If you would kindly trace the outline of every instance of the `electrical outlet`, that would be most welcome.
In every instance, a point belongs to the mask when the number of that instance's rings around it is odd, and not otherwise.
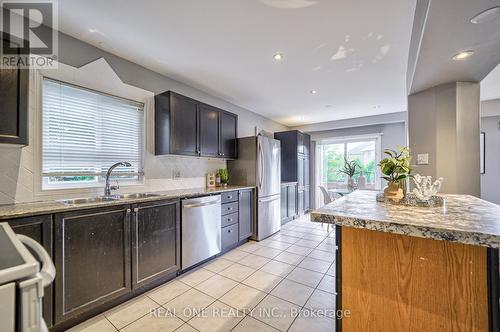
[[[178,179],[181,177],[181,173],[180,170],[173,170],[172,173],[172,178],[174,179]]]
[[[428,165],[429,163],[429,154],[427,153],[423,154],[417,154],[417,165]]]

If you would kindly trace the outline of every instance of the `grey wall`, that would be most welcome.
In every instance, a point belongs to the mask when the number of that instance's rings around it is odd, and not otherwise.
[[[277,131],[287,130],[287,127],[253,112],[210,95],[200,90],[196,89],[129,61],[99,49],[91,45],[81,41],[63,33],[59,33],[59,61],[66,64],[76,67],[80,67],[99,58],[105,58],[123,82],[156,93],[171,90],[188,96],[206,103],[229,111],[239,115],[238,127],[238,135],[242,137],[254,135],[255,131],[255,126],[272,132]]]
[[[312,140],[317,140],[340,137],[376,134],[382,134],[381,139],[381,146],[382,150],[390,148],[393,149],[399,145],[404,147],[406,144],[406,131],[404,121],[399,123],[394,123],[348,128],[336,129],[324,131],[310,132]]]
[[[417,165],[414,172],[435,177],[444,177],[442,191],[446,193],[469,194],[480,197],[479,158],[479,111],[480,107],[479,94],[479,83],[470,83],[458,82],[441,85],[409,96],[408,101],[408,121],[409,143],[415,161],[419,153],[429,153],[429,165]]]
[[[499,126],[500,120],[500,116],[494,116],[490,117],[485,117],[481,118],[481,131],[485,132],[485,174],[480,174],[481,188],[481,198],[487,200],[496,204],[500,204],[500,130]],[[497,110],[500,111],[500,106]]]

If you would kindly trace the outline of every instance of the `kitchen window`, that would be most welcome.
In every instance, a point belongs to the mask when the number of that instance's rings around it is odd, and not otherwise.
[[[132,167],[119,167],[115,169],[113,179],[128,183],[140,183],[143,166],[144,104],[73,85],[50,79],[44,77],[42,85],[42,189],[55,189],[93,187],[102,186],[107,169],[113,164],[119,161],[127,161],[131,163]]]
[[[320,185],[324,186],[328,189],[347,189],[347,176],[339,171],[344,167],[345,159],[350,161],[355,160],[359,166],[359,172],[353,177],[357,184],[362,173],[366,182],[365,189],[379,189],[381,185],[380,176],[377,166],[377,161],[380,157],[379,137],[372,138],[357,138],[343,139],[323,141],[317,145],[317,153],[319,158],[318,169]]]

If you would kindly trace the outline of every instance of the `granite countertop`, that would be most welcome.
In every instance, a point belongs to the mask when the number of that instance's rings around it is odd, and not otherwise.
[[[231,185],[226,187],[206,188],[195,188],[153,192],[151,192],[157,195],[142,198],[126,199],[120,199],[111,201],[87,203],[83,204],[66,204],[59,200],[44,201],[36,202],[0,205],[0,220],[22,217],[70,211],[101,207],[121,205],[146,202],[169,199],[185,198],[215,194],[230,191],[256,188],[252,186],[237,186]]]
[[[359,190],[343,197],[311,213],[311,220],[316,222],[331,223],[342,226],[359,228],[425,238],[455,242],[466,244],[484,246],[494,248],[500,248],[500,206],[469,195],[442,195],[445,202],[443,206],[434,208],[405,206],[376,202],[376,191],[367,191]]]

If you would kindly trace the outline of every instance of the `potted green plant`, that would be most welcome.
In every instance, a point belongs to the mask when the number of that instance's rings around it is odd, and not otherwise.
[[[388,156],[381,160],[378,165],[380,168],[383,175],[382,178],[388,181],[388,186],[384,190],[384,196],[391,199],[398,200],[402,199],[405,195],[406,185],[406,179],[411,176],[410,174],[412,170],[411,165],[410,149],[407,147],[398,146],[398,150],[387,149],[383,152]]]
[[[223,168],[218,170],[218,173],[220,177],[220,181],[222,185],[227,186],[229,179],[229,174],[226,168]]]
[[[360,167],[356,160],[354,160],[348,161],[347,158],[344,158],[344,167],[339,172],[344,174],[348,176],[348,180],[347,185],[348,190],[352,191],[356,189],[356,185],[354,181],[353,176],[357,174]]]

